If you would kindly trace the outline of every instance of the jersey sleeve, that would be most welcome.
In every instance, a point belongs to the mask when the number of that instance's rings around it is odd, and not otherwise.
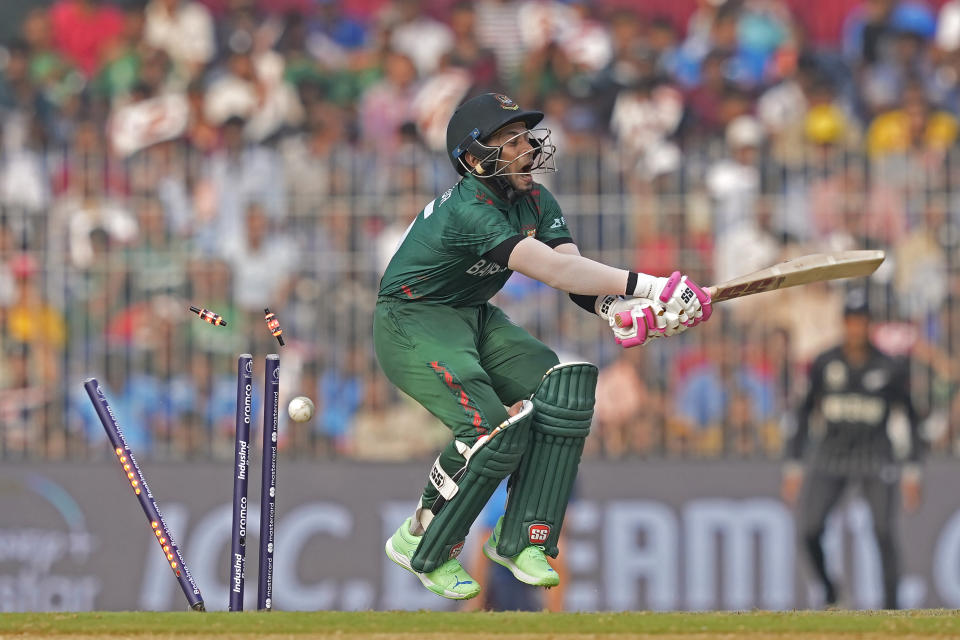
[[[890,387],[893,393],[893,401],[900,404],[908,419],[910,439],[910,450],[907,458],[907,462],[916,464],[922,461],[925,453],[926,443],[921,434],[921,426],[918,412],[913,402],[909,360],[905,359],[894,361],[892,366],[894,371],[893,382]]]
[[[790,461],[799,461],[803,456],[809,435],[810,418],[813,412],[817,407],[822,396],[824,387],[823,380],[825,366],[828,359],[827,354],[821,354],[813,363],[810,370],[808,388],[806,393],[796,410],[794,432],[787,440],[785,447],[785,458]]]
[[[534,198],[539,214],[539,218],[536,235],[537,239],[552,247],[555,247],[568,242],[572,243],[573,239],[559,205],[552,193],[542,186],[530,194]]]
[[[479,202],[461,205],[452,214],[443,228],[441,240],[445,249],[482,256],[510,238],[517,235],[517,231],[511,227],[502,213],[494,206]]]

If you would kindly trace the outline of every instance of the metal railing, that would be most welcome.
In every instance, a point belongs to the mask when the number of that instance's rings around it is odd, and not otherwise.
[[[281,349],[284,401],[301,394],[315,399],[318,413],[309,424],[281,424],[281,456],[393,459],[432,456],[446,430],[383,379],[372,353],[371,324],[379,276],[404,228],[420,208],[456,179],[445,159],[410,145],[389,159],[346,147],[318,157],[293,138],[272,147],[248,147],[230,155],[202,156],[175,142],[158,145],[122,162],[95,150],[22,150],[3,159],[0,233],[0,458],[72,459],[106,455],[108,448],[81,394],[87,376],[98,376],[140,456],[170,459],[230,458],[232,452],[235,356],[252,351],[261,377],[263,356],[279,349],[262,322],[267,305],[282,319],[287,346]],[[676,170],[656,176],[639,170],[636,158],[607,143],[567,152],[545,182],[557,196],[582,254],[612,264],[660,274],[679,267],[707,284],[799,253],[842,248],[885,248],[891,258],[869,284],[879,343],[890,351],[912,354],[914,392],[933,451],[946,456],[960,452],[957,391],[960,328],[956,158],[918,154],[874,159],[839,150],[812,147],[791,157],[769,151],[737,160],[719,145],[687,149]],[[587,455],[777,457],[782,446],[784,417],[804,385],[804,369],[814,355],[839,337],[840,286],[814,286],[726,304],[710,323],[682,337],[623,352],[615,346],[607,328],[554,290],[515,275],[494,302],[564,357],[586,359],[602,366],[597,418]],[[190,315],[189,304],[212,309],[229,320],[229,327],[212,327]]]

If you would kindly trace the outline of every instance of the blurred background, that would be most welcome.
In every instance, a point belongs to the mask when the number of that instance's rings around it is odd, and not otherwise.
[[[488,89],[507,93],[525,108],[543,109],[557,147],[558,172],[542,180],[556,194],[582,253],[613,265],[664,276],[677,267],[708,285],[807,252],[861,248],[884,248],[888,260],[869,282],[875,341],[888,354],[911,357],[912,389],[932,458],[948,469],[960,452],[960,210],[958,128],[960,113],[960,1],[826,0],[475,1],[425,0],[23,0],[0,8],[0,469],[43,469],[68,487],[71,470],[111,453],[80,385],[89,375],[100,378],[137,455],[174,475],[184,461],[226,470],[232,460],[236,355],[250,351],[262,376],[262,355],[279,349],[262,322],[268,305],[284,326],[282,404],[297,394],[313,397],[318,411],[312,422],[281,424],[281,462],[303,460],[302,486],[310,484],[307,468],[340,469],[361,479],[369,468],[349,461],[395,461],[411,497],[448,432],[382,377],[372,351],[372,312],[380,275],[403,231],[420,209],[457,179],[443,149],[446,121],[461,99]],[[623,352],[603,325],[554,290],[515,274],[494,302],[567,359],[589,360],[601,367],[596,418],[584,457],[624,472],[649,465],[634,494],[642,497],[677,470],[711,468],[743,473],[742,490],[777,494],[777,465],[810,361],[839,340],[843,289],[821,284],[725,303],[709,324],[678,338]],[[570,596],[582,607],[735,606],[740,600],[595,599],[585,589]],[[329,606],[404,606],[357,589]],[[211,309],[229,321],[227,328],[208,326],[186,311],[191,304]],[[960,583],[951,593],[913,602],[960,604]],[[908,440],[902,419],[890,427],[895,444]],[[618,497],[590,487],[587,473],[583,496]],[[769,482],[749,481],[757,468]],[[171,606],[141,599],[134,606]]]

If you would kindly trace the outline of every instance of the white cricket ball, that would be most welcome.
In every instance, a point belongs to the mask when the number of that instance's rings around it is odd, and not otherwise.
[[[292,399],[288,406],[288,413],[291,419],[296,422],[304,422],[308,420],[313,416],[315,410],[314,403],[307,397],[303,396],[299,396]]]

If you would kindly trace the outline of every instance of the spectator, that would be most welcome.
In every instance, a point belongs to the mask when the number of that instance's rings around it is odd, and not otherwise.
[[[142,356],[120,348],[107,354],[105,372],[98,380],[113,410],[118,422],[122,426],[127,445],[138,454],[151,455],[155,443],[158,409],[162,405],[162,394],[156,379],[142,372]],[[85,392],[79,388],[70,399],[88,441],[92,445],[102,447],[104,435],[102,426]]]
[[[872,64],[878,61],[885,52],[893,33],[889,22],[899,0],[867,0],[864,3],[854,8],[847,17],[843,29],[842,50],[848,62],[856,68],[864,64]]]
[[[898,102],[908,84],[917,84],[925,88],[933,82],[933,67],[928,52],[928,42],[933,34],[933,19],[926,9],[918,5],[900,4],[890,17],[890,46],[882,57],[862,70],[859,82],[864,112],[868,117],[890,108]]]
[[[419,76],[424,77],[434,71],[439,60],[456,46],[453,33],[448,26],[424,14],[422,0],[394,0],[392,4],[392,16],[389,11],[386,17],[389,33],[389,45],[391,49],[406,56],[413,62]]]
[[[196,77],[207,63],[211,62],[215,54],[215,38],[213,22],[209,12],[202,4],[193,0],[151,0],[145,8],[145,18],[144,39],[150,46],[164,51],[173,63],[177,74],[184,83]]]
[[[48,382],[41,376],[35,375],[37,362],[32,362],[32,348],[26,343],[11,341],[6,345],[4,374],[0,380],[0,422],[4,425],[0,432],[0,452],[11,458],[35,457],[55,454],[47,448],[44,436],[52,417],[44,412],[49,399]]]
[[[200,247],[214,252],[226,241],[237,236],[239,227],[249,202],[258,202],[273,220],[279,220],[288,214],[282,161],[274,150],[260,145],[248,144],[244,139],[245,121],[238,117],[231,117],[222,128],[222,146],[204,165],[204,176],[195,193],[195,208],[199,220],[211,222],[196,231],[195,237]]]
[[[53,228],[65,230],[67,247],[72,264],[79,268],[86,268],[92,264],[96,252],[92,234],[99,229],[105,231],[112,243],[122,245],[132,240],[137,232],[136,220],[123,203],[104,197],[88,185],[79,195],[62,198],[58,201],[51,213]]]
[[[234,276],[229,263],[222,260],[201,255],[188,262],[188,294],[191,300],[202,300],[208,308],[217,310],[230,323],[225,327],[220,327],[214,332],[209,331],[209,327],[188,317],[183,322],[189,322],[186,334],[188,343],[194,346],[195,350],[220,356],[236,354],[250,348],[247,339],[249,327],[253,326],[252,321],[256,320],[258,325],[263,322],[262,317],[249,318],[238,309],[232,295],[234,288]]]
[[[590,3],[581,1],[567,2],[532,0],[521,4],[518,18],[527,28],[523,30],[524,47],[529,53],[541,50],[556,44],[575,68],[588,73],[603,69],[609,62],[612,56],[612,43],[608,26],[594,18]]]
[[[267,22],[259,12],[256,0],[227,0],[221,11],[217,11],[214,23],[216,42],[215,50],[218,56],[215,62],[220,63],[233,53],[253,51],[258,40],[263,40]]]
[[[695,138],[716,136],[723,131],[722,106],[727,90],[727,81],[725,72],[728,56],[724,52],[714,51],[707,55],[701,66],[699,84],[688,91],[685,97],[685,103],[689,112],[690,121],[685,132],[688,136]]]
[[[451,28],[455,45],[446,53],[444,63],[440,66],[464,69],[469,73],[470,82],[476,93],[491,91],[497,87],[499,74],[496,56],[493,50],[482,45],[477,37],[476,10],[473,3],[459,0],[451,9]]]
[[[889,154],[906,153],[915,150],[924,153],[933,153],[938,159],[953,144],[957,137],[958,122],[956,118],[951,114],[931,108],[921,86],[913,84],[903,93],[901,107],[881,114],[872,122],[867,132],[866,146],[870,156],[879,157]]]
[[[663,416],[658,412],[643,375],[646,358],[643,351],[636,349],[626,351],[612,363],[601,369],[597,381],[595,410],[589,448],[606,458],[614,459],[628,456],[649,454],[660,446],[660,436],[659,429]]]
[[[188,118],[187,129],[183,136],[190,147],[204,154],[212,152],[218,145],[220,138],[220,134],[217,128],[218,123],[211,121],[207,116],[205,108],[205,89],[200,81],[194,81],[189,84],[186,90],[188,106]]]
[[[186,271],[182,262],[171,253],[171,236],[161,203],[156,198],[147,198],[139,201],[136,214],[137,226],[136,236],[132,238],[127,253],[127,258],[133,269],[131,281],[131,294],[135,300],[147,300],[155,296],[182,294],[186,281]]]
[[[772,139],[772,143],[781,157],[795,150],[798,141],[802,139],[802,124],[810,106],[808,96],[818,82],[824,82],[819,75],[816,62],[810,54],[801,54],[789,74],[761,94],[757,101],[757,116]]]
[[[810,187],[808,219],[812,221],[814,236],[820,244],[833,250],[851,249],[877,244],[888,246],[906,229],[905,211],[902,193],[889,185],[878,181],[868,182],[862,160],[854,157],[832,168],[821,177],[814,180]]]
[[[726,139],[729,156],[722,159],[709,168],[706,177],[706,185],[713,202],[713,226],[715,239],[714,260],[714,277],[719,283],[774,263],[778,250],[777,243],[768,230],[768,221],[760,193],[760,175],[759,166],[763,132],[759,122],[751,116],[740,116],[727,126]]]
[[[679,127],[683,111],[682,95],[673,87],[652,77],[648,77],[618,93],[611,117],[610,128],[620,144],[637,162],[636,166],[640,175],[649,178],[676,171],[680,162],[680,150],[670,139]]]
[[[364,399],[360,404],[351,425],[350,455],[358,459],[373,461],[400,461],[420,458],[429,455],[444,443],[448,433],[443,425],[420,406],[405,396],[399,399],[390,399],[390,386],[382,376],[374,376],[364,383]]]
[[[284,168],[290,200],[290,215],[296,219],[307,219],[316,215],[318,208],[333,194],[334,166],[338,159],[350,152],[343,148],[343,129],[337,124],[347,117],[339,108],[330,104],[318,103],[308,109],[304,131],[295,136],[286,137],[281,147]]]
[[[285,17],[282,35],[276,45],[277,52],[284,57],[284,80],[299,90],[302,85],[319,85],[325,78],[326,74],[325,65],[316,59],[308,49],[307,34],[307,24],[303,17],[295,13],[291,13]],[[300,92],[299,97],[303,102],[305,94],[309,99],[309,93]],[[309,108],[310,104],[306,102],[305,107]]]
[[[671,78],[682,84],[685,80],[687,61],[683,58],[680,47],[679,35],[673,22],[668,18],[660,16],[651,20],[647,30],[647,40],[656,62],[656,72]]]
[[[20,240],[29,246],[38,247],[46,241],[47,219],[51,200],[50,180],[43,152],[45,134],[42,124],[37,117],[26,113],[7,116],[3,132],[3,152],[0,156],[0,202],[5,208],[12,227]]]
[[[245,122],[245,136],[254,141],[263,141],[286,127],[296,126],[302,119],[302,106],[293,88],[284,81],[284,61],[275,51],[264,51],[256,56],[248,52],[233,52],[228,59],[227,72],[211,84],[205,98],[204,117],[216,125],[221,125],[231,118],[242,118]]]
[[[140,92],[145,92],[147,85],[143,79],[151,75],[145,68],[145,60],[152,53],[143,44],[143,11],[128,8],[123,14],[123,29],[103,48],[99,68],[90,83],[93,90],[109,99],[126,98],[133,92],[136,86]],[[155,84],[160,84],[167,78],[165,65],[159,79],[153,78]],[[146,94],[143,98],[151,96]]]
[[[929,198],[925,204],[923,217],[915,227],[898,242],[895,248],[895,269],[894,286],[898,303],[899,316],[920,322],[925,322],[947,303],[948,285],[948,261],[943,239],[945,238],[947,211],[946,203],[939,197]]]
[[[934,41],[938,49],[942,52],[949,53],[956,52],[960,47],[960,0],[948,0],[941,5],[936,22],[936,29]]]
[[[46,94],[38,89],[29,73],[29,50],[26,45],[20,42],[15,42],[7,50],[8,56],[0,77],[0,107],[9,110],[16,110],[28,115],[34,113],[45,120],[47,124],[52,123],[54,106]]]
[[[119,9],[101,0],[57,0],[50,9],[51,24],[53,41],[58,50],[88,77],[92,77],[101,65],[105,52],[122,34],[124,27],[124,15]]]
[[[184,421],[188,437],[194,438],[203,433],[202,439],[191,441],[185,449],[187,453],[209,453],[218,458],[232,457],[235,431],[236,381],[222,368],[214,364],[220,358],[207,352],[192,351],[185,369],[173,375],[169,385],[169,405],[174,424]],[[251,416],[257,416],[262,409],[260,402],[261,394],[252,394]]]
[[[58,105],[63,103],[68,97],[78,94],[85,81],[74,65],[69,62],[54,46],[49,12],[45,9],[37,8],[30,11],[25,18],[22,29],[23,36],[29,58],[28,72],[30,80],[38,90],[42,92],[46,100]],[[46,118],[46,114],[40,113],[42,117]]]
[[[521,25],[518,19],[518,5],[512,0],[479,0],[475,3],[477,19],[477,37],[480,44],[493,51],[497,58],[497,65],[500,72],[500,81],[511,87],[525,54]]]
[[[307,48],[317,60],[333,68],[343,68],[351,65],[351,60],[363,51],[368,42],[368,30],[364,22],[344,12],[341,3],[335,0],[315,0],[315,8],[308,24]]]
[[[412,106],[416,91],[417,71],[411,59],[404,54],[394,51],[388,51],[385,55],[383,63],[384,75],[382,80],[368,88],[361,98],[358,108],[358,112],[361,134],[361,140],[368,149],[375,150],[384,158],[388,157],[401,143],[401,125],[414,120]]]
[[[714,45],[712,35],[719,11],[727,0],[697,0],[695,10],[691,13],[686,26],[686,37],[682,45],[683,55],[686,59],[693,61],[701,61],[708,55]]]
[[[595,74],[593,82],[597,94],[596,99],[597,109],[602,114],[609,114],[612,110],[619,93],[623,89],[637,86],[656,73],[656,66],[655,52],[647,46],[642,34],[639,17],[633,12],[621,9],[612,16],[613,21],[610,28],[612,53],[611,58],[606,67]]]
[[[819,216],[810,200],[820,189],[826,176],[842,170],[845,165],[860,162],[859,158],[851,154],[851,150],[857,147],[860,136],[850,118],[835,104],[829,101],[830,91],[815,89],[810,94],[814,103],[807,111],[803,121],[792,123],[782,130],[777,140],[776,157],[784,163],[786,172],[783,198],[779,199],[774,213],[773,230],[780,236],[791,241],[805,243],[817,237],[817,228],[812,217]]]
[[[233,298],[239,309],[260,316],[265,307],[276,307],[285,301],[290,292],[294,254],[289,240],[281,234],[271,233],[270,220],[263,206],[257,202],[251,202],[246,207],[242,233],[225,239],[222,245],[223,258],[228,261],[235,276]]]
[[[363,374],[364,356],[356,349],[349,349],[343,356],[343,360],[337,366],[329,367],[321,374],[318,392],[319,401],[317,427],[323,437],[330,439],[335,451],[343,453],[350,451],[351,431],[352,422],[363,401],[366,383]]]
[[[185,147],[174,141],[165,141],[150,146],[131,160],[130,182],[132,198],[156,199],[162,209],[164,227],[173,235],[180,237],[192,234],[195,216],[189,190],[192,185],[192,174],[199,169],[194,158],[187,155]]]
[[[726,440],[743,445],[744,427],[750,431],[746,438],[758,442],[757,426],[774,417],[775,406],[770,367],[762,360],[748,358],[738,350],[731,339],[718,337],[708,341],[705,351],[693,356],[678,372],[673,416],[677,422],[672,431],[688,440],[685,446],[702,455],[714,454],[721,450]],[[740,433],[726,434],[723,422],[730,417]]]
[[[519,85],[515,93],[525,103],[539,102],[542,96],[553,91],[565,89],[574,76],[575,69],[564,47],[552,40],[547,40],[542,47],[528,51],[520,68]]]
[[[791,54],[794,47],[793,36],[794,26],[789,7],[783,0],[746,0],[737,22],[737,32],[738,48],[742,59],[750,69],[754,84],[758,85],[779,77],[780,70],[777,64],[777,57],[782,54]]]
[[[4,334],[15,342],[27,345],[32,353],[31,358],[37,381],[45,386],[57,383],[60,379],[63,352],[66,340],[66,322],[62,311],[53,306],[45,296],[39,262],[31,255],[24,252],[12,260],[9,265],[15,280],[13,297],[3,310],[5,314]]]

